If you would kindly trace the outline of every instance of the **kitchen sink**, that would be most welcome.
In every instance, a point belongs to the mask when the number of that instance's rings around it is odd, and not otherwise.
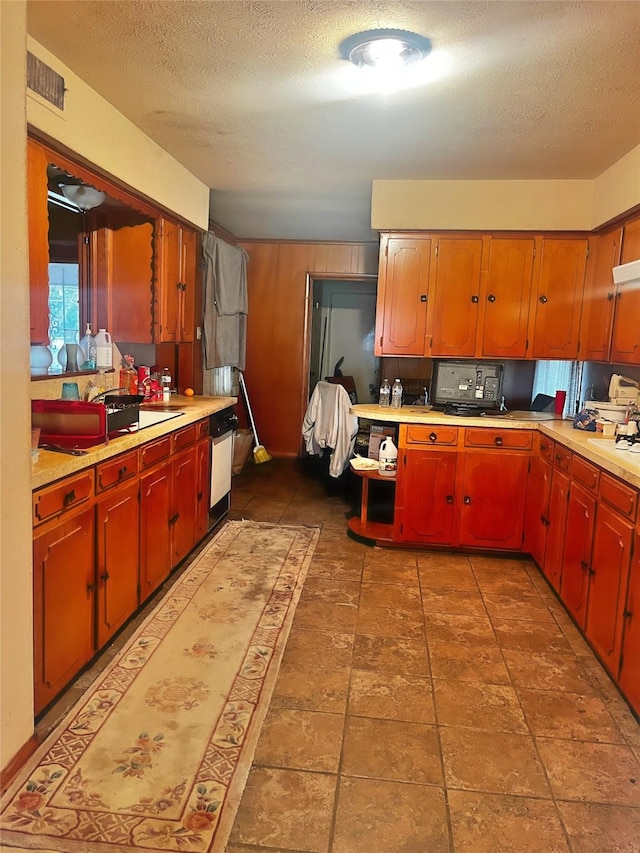
[[[184,414],[184,412],[178,410],[164,411],[140,409],[138,416],[138,428],[141,429],[147,428],[164,422],[165,421],[178,417]]]
[[[629,449],[628,443],[623,441],[616,444],[615,439],[601,438],[589,438],[588,443],[595,447],[601,452],[610,458],[614,458],[617,460],[624,460],[626,464],[633,464],[640,467],[640,443],[632,444],[633,450]]]

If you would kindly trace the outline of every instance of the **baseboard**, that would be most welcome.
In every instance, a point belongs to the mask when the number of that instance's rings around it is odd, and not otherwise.
[[[0,794],[4,794],[6,790],[15,776],[27,760],[36,750],[40,743],[35,732],[24,745],[20,749],[7,765],[0,772]]]

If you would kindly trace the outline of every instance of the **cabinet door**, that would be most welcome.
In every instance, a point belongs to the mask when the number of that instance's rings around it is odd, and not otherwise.
[[[172,567],[170,522],[172,505],[172,460],[168,461],[143,475],[140,480],[140,602],[144,601],[162,582],[168,575]]]
[[[589,582],[589,574],[594,528],[596,497],[571,481],[567,512],[560,598],[579,626],[584,630]]]
[[[640,713],[640,529],[635,533],[634,552],[629,581],[626,604],[624,615],[624,629],[619,684],[622,691],[636,712]]]
[[[427,238],[405,239],[382,236],[381,257],[376,320],[376,355],[406,355],[421,356],[425,354],[425,344],[431,246],[431,240]]]
[[[69,682],[91,658],[94,652],[94,508],[92,504],[86,509],[60,521],[34,537],[33,546],[34,562],[34,679],[35,709],[38,714]]]
[[[406,541],[436,544],[453,544],[455,510],[454,501],[456,462],[456,451],[436,450],[407,450],[404,456],[404,460],[398,471],[398,488],[402,489],[402,514],[398,521],[398,535],[401,540]]]
[[[486,452],[466,452],[464,456],[464,469],[460,511],[460,524],[459,545],[472,546],[510,550],[521,550],[523,540],[525,500],[529,459],[528,455],[495,450]]]
[[[30,314],[30,338],[32,343],[49,343],[49,278],[48,274],[49,254],[48,232],[49,228],[47,192],[48,183],[47,170],[49,159],[45,150],[37,143],[30,139],[28,141],[27,180],[29,257]]]
[[[569,494],[569,477],[558,469],[553,469],[550,492],[547,531],[547,538],[544,561],[542,566],[544,574],[555,590],[559,591],[561,583],[568,500]]]
[[[176,455],[173,461],[172,486],[172,513],[170,519],[172,550],[172,568],[180,562],[195,545],[197,477],[196,448],[192,446]]]
[[[96,512],[97,526],[96,534],[97,544],[97,633],[98,647],[102,647],[136,610],[138,603],[139,569],[139,517],[138,484],[136,480],[110,490],[97,504]]]
[[[109,288],[108,313],[106,317],[99,320],[102,326],[108,328],[115,340],[139,343],[153,343],[153,247],[154,229],[150,221],[127,226],[112,216],[110,235],[110,268],[108,272]]]
[[[433,300],[433,328],[431,350],[432,356],[471,357],[475,352],[479,304],[482,245],[482,238],[461,239],[438,238],[436,252],[435,286]]]
[[[640,316],[640,288],[627,284],[617,285],[610,361],[614,363],[635,364],[640,364],[640,324],[637,320]],[[621,258],[620,262],[624,264],[634,260],[640,259],[640,218],[624,226]]]
[[[200,542],[208,532],[209,498],[210,492],[211,446],[209,439],[198,441],[196,448],[197,462],[196,512],[195,529],[195,543]]]
[[[552,467],[545,459],[539,456],[533,456],[530,461],[530,467],[527,488],[525,519],[525,531],[524,550],[530,554],[540,569],[543,565],[546,547]]]
[[[482,357],[523,358],[527,355],[527,338],[535,243],[534,239],[511,239],[494,237],[490,241],[484,318],[482,332]]]
[[[177,342],[179,338],[179,305],[181,277],[181,229],[179,225],[165,219],[159,219],[159,271],[158,286],[159,292],[156,297],[158,308],[158,315],[155,319],[156,324],[155,343],[172,342]]]
[[[618,678],[619,670],[624,607],[629,573],[633,532],[632,526],[600,501],[597,508],[590,577],[590,584],[585,631],[587,638],[602,661],[614,678]]]
[[[586,280],[580,334],[580,344],[579,357],[584,360],[607,361],[610,353],[615,297],[615,286],[612,273],[613,266],[619,264],[622,232],[621,228],[616,228],[590,240],[591,251],[587,263]]]
[[[180,268],[179,309],[179,341],[184,343],[195,341],[195,300],[197,265],[196,251],[197,243],[196,233],[188,229],[182,228],[180,240]]]
[[[531,312],[534,322],[532,340],[531,357],[538,359],[575,359],[578,353],[579,332],[588,243],[587,239],[566,239],[544,238],[542,242],[538,281]]]

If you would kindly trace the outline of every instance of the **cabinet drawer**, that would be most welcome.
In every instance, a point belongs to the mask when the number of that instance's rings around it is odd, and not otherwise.
[[[413,445],[418,444],[424,446],[457,446],[458,430],[456,427],[419,425],[407,425],[407,445]]]
[[[567,473],[569,473],[571,469],[572,452],[556,442],[553,454],[553,461],[554,467],[559,469]]]
[[[539,442],[539,450],[540,456],[549,462],[553,464],[554,454],[554,446],[555,444],[552,440],[545,436],[541,436]]]
[[[519,450],[530,450],[533,444],[533,432],[529,430],[508,430],[496,428],[473,428],[465,430],[465,447],[489,448]]]
[[[135,476],[138,472],[138,454],[136,449],[99,464],[96,467],[96,493],[100,493],[113,486],[123,481]]]
[[[142,447],[140,451],[140,465],[141,469],[149,468],[162,460],[169,457],[171,452],[171,436],[168,435],[162,438],[144,445]]]
[[[638,492],[632,487],[627,485],[606,473],[602,472],[600,479],[600,485],[599,494],[600,500],[607,504],[619,512],[628,519],[634,520],[636,515],[638,499]]]
[[[196,439],[196,424],[193,424],[176,432],[171,435],[173,450],[176,452],[193,444]]]
[[[32,497],[33,505],[33,526],[38,525],[86,502],[94,495],[94,470],[90,468],[64,480],[35,492]]]
[[[597,492],[599,481],[599,469],[595,466],[588,462],[578,455],[574,455],[572,462],[572,479],[580,484],[593,493]]]
[[[209,418],[196,422],[196,441],[209,437]]]

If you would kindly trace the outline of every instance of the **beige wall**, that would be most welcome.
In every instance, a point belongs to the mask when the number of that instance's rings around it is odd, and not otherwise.
[[[479,181],[373,180],[371,223],[374,230],[422,230],[445,229],[511,230],[590,230],[640,203],[640,145],[595,180],[557,181]]]
[[[26,187],[26,112],[24,95],[26,74],[26,7],[23,0],[0,3],[1,147],[0,164],[2,191],[0,198],[0,395],[2,402],[0,409],[0,767],[4,768],[33,732],[31,517],[30,476],[29,322]]]
[[[202,230],[208,230],[209,208],[209,188],[155,143],[55,57],[29,36],[28,49],[64,77],[66,89],[64,111],[59,110],[29,90],[27,94],[27,122],[31,125],[119,179],[149,198],[179,215]]]

